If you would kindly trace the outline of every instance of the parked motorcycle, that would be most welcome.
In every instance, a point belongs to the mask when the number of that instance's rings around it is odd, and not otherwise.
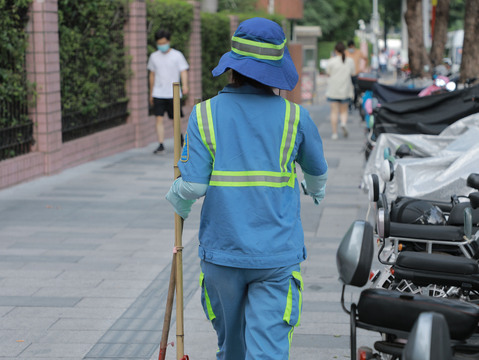
[[[479,347],[467,344],[467,339],[471,337],[476,331],[479,320],[479,307],[469,303],[453,299],[431,297],[412,294],[406,294],[396,291],[369,288],[362,291],[359,296],[359,300],[350,304],[349,308],[345,306],[344,293],[347,286],[363,287],[368,282],[372,261],[374,255],[373,228],[368,222],[358,220],[352,224],[340,243],[337,253],[337,264],[340,280],[343,284],[341,302],[343,309],[350,317],[350,334],[351,360],[384,359],[396,360],[403,358],[404,344],[421,313],[433,311],[443,316],[447,323],[451,340],[448,344],[455,356],[465,353],[478,353]],[[383,339],[374,343],[375,353],[364,347],[357,348],[356,333],[358,328],[381,333]],[[408,346],[414,348],[414,342]]]
[[[470,301],[479,299],[479,268],[477,260],[479,256],[479,191],[471,193],[468,197],[469,202],[459,202],[455,196],[450,204],[442,203],[433,206],[431,202],[410,198],[400,206],[395,209],[396,214],[387,210],[387,201],[384,194],[380,194],[378,202],[377,221],[377,230],[380,247],[378,254],[379,261],[386,265],[385,269],[373,271],[371,278],[371,283],[373,287],[393,289],[403,292],[416,293],[433,296],[454,297]],[[429,224],[434,217],[430,210],[438,211],[443,214],[439,206],[448,211],[446,225],[424,225],[424,221]],[[479,174],[471,174],[468,178],[468,186],[479,189]],[[396,218],[401,211],[404,221],[417,223],[412,224],[392,222],[389,217],[392,213]],[[406,210],[407,204],[426,204],[426,208],[414,205],[410,207],[408,214]]]

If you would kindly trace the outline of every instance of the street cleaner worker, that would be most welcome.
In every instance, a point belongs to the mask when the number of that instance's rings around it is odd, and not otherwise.
[[[180,216],[186,219],[195,200],[204,195],[199,234],[199,253],[201,264],[202,305],[217,334],[218,340],[217,360],[270,360],[288,359],[294,327],[300,324],[303,286],[300,264],[306,257],[303,231],[300,216],[300,189],[296,176],[296,163],[301,166],[307,191],[317,205],[324,198],[328,167],[324,157],[321,137],[307,110],[274,94],[273,89],[293,90],[298,80],[298,75],[286,45],[286,38],[279,24],[263,18],[252,18],[241,23],[232,38],[231,51],[223,55],[213,73],[216,77],[231,69],[232,81],[216,96],[197,105],[190,116],[182,154],[178,165],[182,174],[171,186],[167,198]]]

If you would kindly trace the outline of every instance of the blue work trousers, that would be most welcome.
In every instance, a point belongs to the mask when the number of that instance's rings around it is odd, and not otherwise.
[[[202,289],[201,301],[207,317],[212,323],[218,338],[218,350],[216,356],[217,360],[288,360],[294,327],[299,325],[301,315],[302,299],[302,280],[299,263],[291,266],[269,269],[245,269],[221,266],[202,261],[201,265],[202,271],[200,278]]]

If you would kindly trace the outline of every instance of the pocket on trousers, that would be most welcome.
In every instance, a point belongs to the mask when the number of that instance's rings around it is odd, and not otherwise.
[[[201,301],[203,309],[208,320],[213,321],[216,317],[216,316],[213,311],[210,300],[205,284],[204,278],[204,274],[205,273],[201,272],[199,281],[201,289],[202,289],[201,296]]]
[[[293,271],[289,283],[289,287],[287,296],[286,307],[284,312],[283,319],[286,322],[291,326],[298,326],[301,320],[302,304],[302,298],[303,282],[302,277],[300,272]]]

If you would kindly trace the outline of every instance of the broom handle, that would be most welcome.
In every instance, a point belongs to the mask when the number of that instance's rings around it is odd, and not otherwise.
[[[170,327],[174,296],[175,289],[176,273],[176,254],[174,253],[173,255],[171,267],[169,285],[167,298],[167,302],[165,312],[163,325],[162,334],[160,345],[159,360],[165,360],[166,355],[166,351],[168,344],[168,339]]]
[[[182,360],[184,356],[184,332],[183,303],[183,279],[182,242],[183,220],[179,215],[175,213],[175,239],[176,261],[176,334],[177,360]],[[181,175],[177,164],[181,155],[181,128],[180,105],[180,84],[176,81],[173,85],[173,115],[174,137],[174,175],[175,179]]]

